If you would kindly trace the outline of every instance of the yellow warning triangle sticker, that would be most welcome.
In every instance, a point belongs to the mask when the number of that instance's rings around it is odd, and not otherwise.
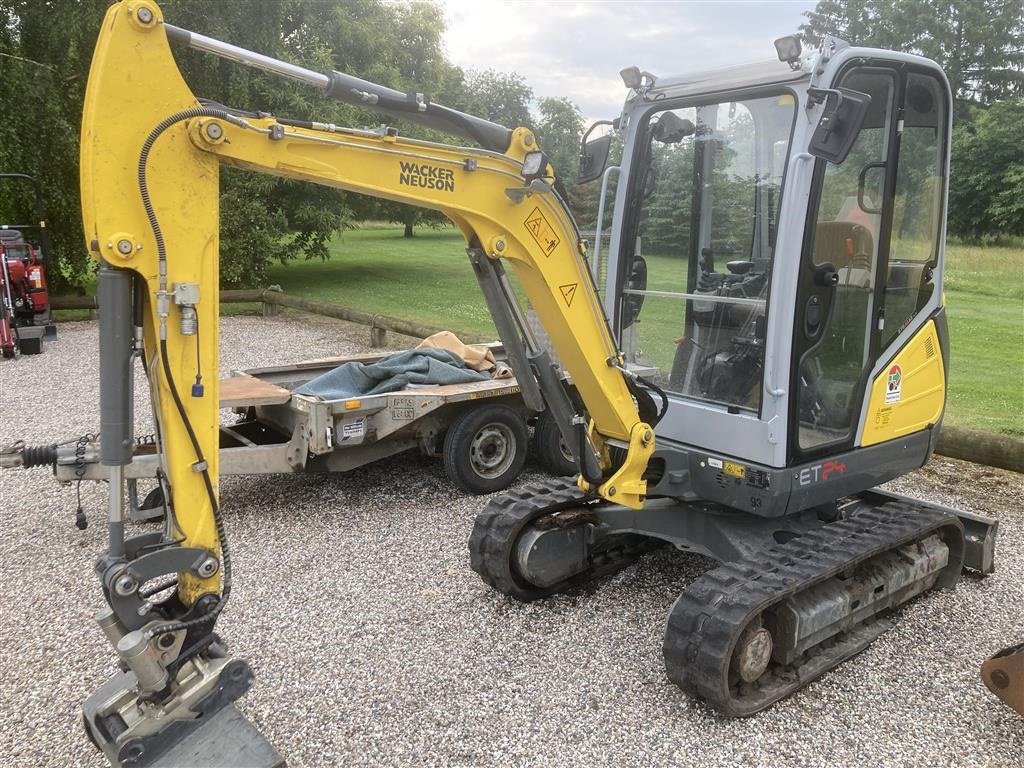
[[[539,235],[543,222],[542,218],[534,218],[526,221],[526,224],[534,235]]]
[[[571,306],[578,283],[569,284],[558,286],[566,303],[567,307]]]

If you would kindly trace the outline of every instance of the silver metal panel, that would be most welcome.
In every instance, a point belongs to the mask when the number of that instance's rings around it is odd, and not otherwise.
[[[679,97],[695,96],[737,89],[790,83],[808,76],[808,72],[803,70],[794,70],[787,64],[774,58],[712,70],[699,71],[687,74],[658,78],[649,92],[652,98],[663,99],[673,99]]]
[[[784,454],[778,449],[785,443],[786,421],[785,416],[763,420],[754,413],[731,414],[721,407],[683,399],[670,394],[670,408],[657,427],[657,434],[672,440],[702,447],[713,453],[717,453],[751,462],[776,467],[784,466]]]
[[[717,296],[704,294],[651,290],[625,289],[622,293],[626,295],[633,295],[654,296],[666,298],[676,298],[682,300],[694,299],[702,302],[761,307],[766,306],[766,301],[761,299]]]

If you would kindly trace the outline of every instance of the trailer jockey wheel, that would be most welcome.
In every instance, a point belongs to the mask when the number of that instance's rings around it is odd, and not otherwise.
[[[535,459],[544,470],[556,476],[574,476],[579,473],[572,453],[566,444],[556,423],[549,411],[544,411],[539,415],[535,426],[532,446]]]
[[[466,410],[453,421],[445,436],[443,454],[445,469],[450,479],[463,491],[473,494],[491,493],[505,488],[518,477],[525,463],[528,439],[526,424],[521,415],[507,405],[487,404]]]

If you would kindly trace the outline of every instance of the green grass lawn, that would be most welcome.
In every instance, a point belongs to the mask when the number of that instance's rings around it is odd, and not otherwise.
[[[279,284],[286,292],[465,332],[494,336],[494,328],[466,256],[461,235],[454,230],[418,229],[414,238],[403,238],[400,228],[349,230],[335,239],[330,246],[332,257],[328,262],[298,261],[271,269],[271,282]],[[946,293],[952,348],[947,421],[952,424],[1024,436],[1024,242],[1000,247],[950,244],[947,253]],[[656,270],[652,264],[652,288],[656,288]],[[656,302],[651,302],[649,314],[657,313]]]
[[[458,230],[417,228],[415,238],[404,238],[401,228],[350,230],[335,238],[330,245],[330,261],[295,261],[270,268],[270,282],[279,284],[285,292],[368,311],[460,331],[496,337],[496,332],[466,254],[464,240]]]
[[[1016,435],[1024,435],[1024,240],[1009,246],[973,246],[951,243],[947,249],[946,300],[951,339],[950,384],[947,409],[947,422],[957,425]]]

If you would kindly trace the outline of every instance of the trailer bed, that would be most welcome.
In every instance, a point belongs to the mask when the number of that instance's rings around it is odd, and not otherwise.
[[[342,364],[352,362],[373,363],[387,356],[379,354],[318,359],[287,365],[255,368],[234,372],[219,382],[219,408],[236,413],[235,419],[223,413],[220,431],[219,471],[221,475],[347,471],[407,450],[418,449],[427,456],[441,457],[459,450],[468,462],[478,461],[484,450],[511,450],[507,471],[496,465],[493,473],[484,465],[480,479],[471,472],[452,478],[464,491],[489,493],[498,480],[503,488],[514,480],[525,459],[528,423],[536,416],[524,403],[515,377],[446,385],[411,385],[399,391],[333,400],[295,393],[300,386]],[[80,479],[106,480],[108,469],[98,463],[99,445],[93,443],[84,457],[65,450],[56,465],[57,480],[68,482]],[[445,443],[448,429],[488,405],[496,423],[487,439],[471,436],[460,445]],[[160,459],[153,441],[141,439],[131,463],[123,469],[126,479],[156,478]],[[446,467],[451,477],[461,459],[446,457]],[[500,363],[505,361],[501,344],[488,345]]]

